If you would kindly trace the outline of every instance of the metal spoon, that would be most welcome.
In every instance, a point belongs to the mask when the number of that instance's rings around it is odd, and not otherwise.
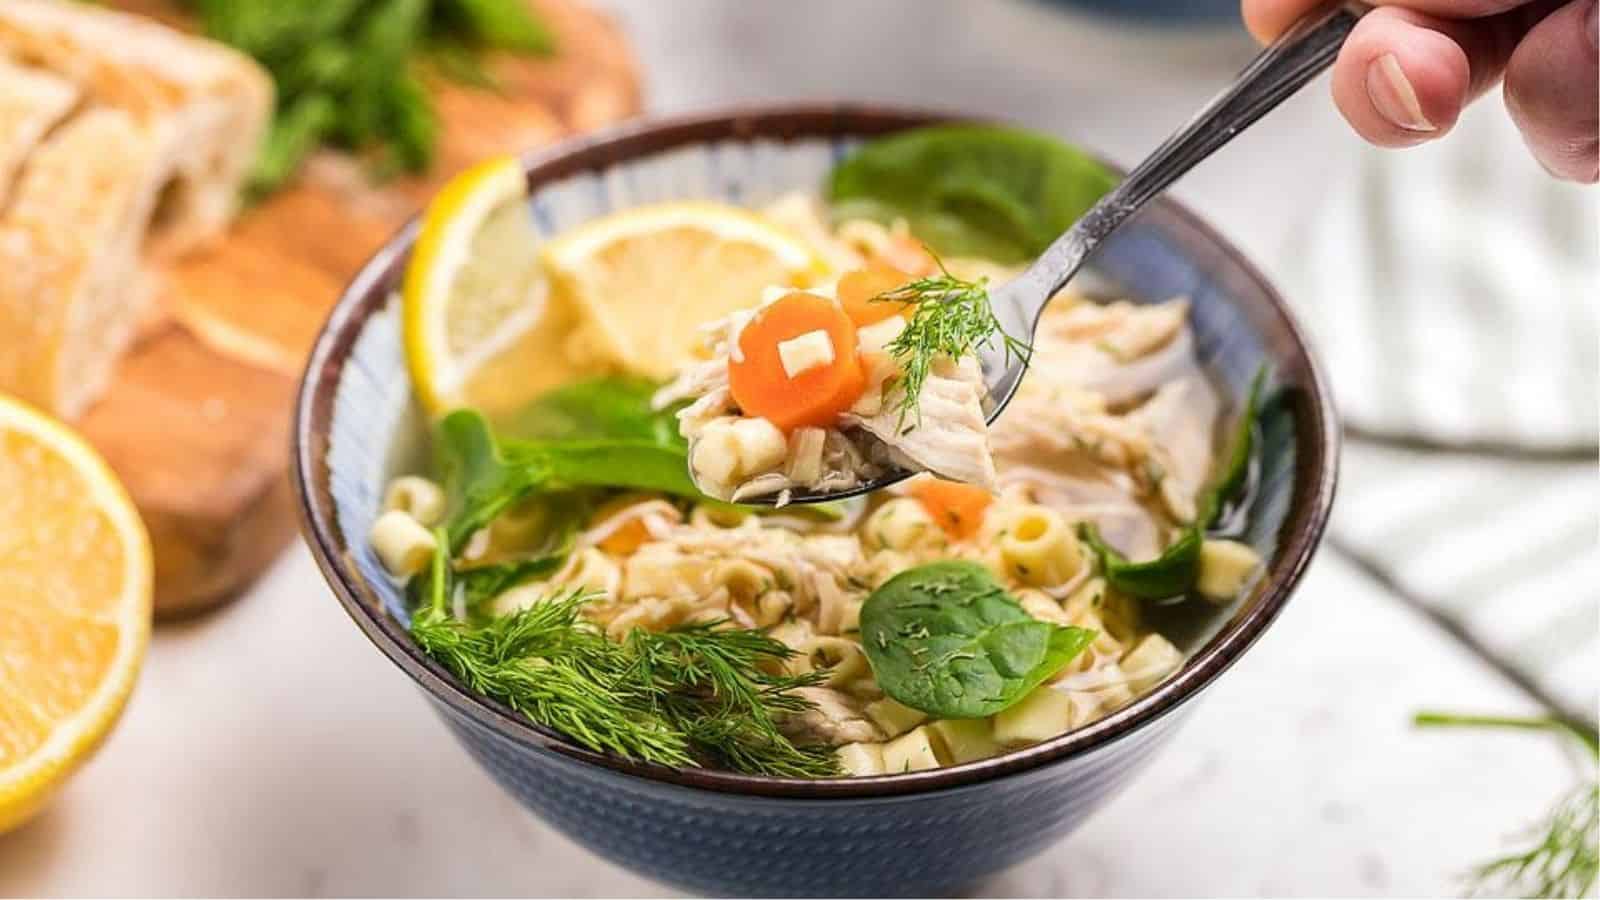
[[[990,301],[996,317],[1007,335],[1033,335],[1044,307],[1106,239],[1172,183],[1329,67],[1357,21],[1370,8],[1364,3],[1344,2],[1305,16],[1248,64],[1228,87],[1157,148],[1045,250],[1023,274],[991,293]],[[989,396],[988,421],[992,423],[1012,398],[1027,368],[996,339],[979,351]],[[787,500],[796,504],[835,500],[876,490],[914,474],[902,470],[848,491],[817,493],[794,489]],[[746,503],[773,504],[776,494],[742,500]]]

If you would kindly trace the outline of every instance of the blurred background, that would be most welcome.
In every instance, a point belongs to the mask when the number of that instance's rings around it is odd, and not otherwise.
[[[1551,183],[1522,149],[1495,94],[1474,107],[1443,145],[1393,154],[1367,149],[1343,125],[1319,81],[1185,178],[1175,191],[1277,281],[1313,334],[1349,427],[1342,482],[1332,534],[1279,626],[1204,697],[1172,751],[1065,843],[975,891],[1004,895],[1428,895],[1460,893],[1463,873],[1540,818],[1593,767],[1552,737],[1488,731],[1417,731],[1410,717],[1429,707],[1488,713],[1554,712],[1592,723],[1600,700],[1600,496],[1595,476],[1600,364],[1600,228],[1595,190]],[[295,545],[236,603],[216,614],[159,628],[124,724],[48,815],[0,843],[0,894],[429,894],[660,895],[665,890],[595,859],[525,813],[460,752],[419,695],[343,619],[302,547]],[[908,104],[1007,119],[1084,144],[1126,166],[1135,162],[1230,79],[1255,51],[1231,2],[980,0],[588,0],[619,27],[647,114],[674,114],[739,103],[843,99]],[[567,124],[607,121],[629,113],[625,90]]]

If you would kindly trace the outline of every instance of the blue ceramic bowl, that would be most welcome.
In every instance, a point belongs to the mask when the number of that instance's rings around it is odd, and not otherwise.
[[[1266,577],[1249,597],[1199,620],[1174,622],[1167,634],[1192,655],[1181,671],[1132,705],[1081,730],[993,759],[940,770],[868,778],[810,781],[647,766],[599,754],[469,691],[415,648],[407,636],[404,598],[385,576],[365,540],[387,476],[407,464],[424,431],[407,382],[392,294],[416,230],[407,226],[366,265],[339,301],[314,348],[297,401],[293,462],[307,541],[339,600],[367,637],[428,695],[468,752],[534,812],[598,854],[641,873],[694,891],[748,895],[929,895],[952,890],[1022,860],[1065,835],[1138,772],[1174,734],[1191,698],[1237,660],[1281,611],[1319,542],[1334,490],[1338,434],[1326,387],[1295,322],[1262,276],[1211,229],[1173,202],[1161,202],[1123,230],[1098,256],[1097,269],[1136,299],[1154,301],[1181,294],[1192,298],[1198,350],[1219,379],[1238,396],[1263,361],[1273,372],[1256,511],[1247,539],[1268,559]],[[530,216],[545,236],[633,204],[692,198],[759,204],[793,188],[817,188],[830,165],[866,138],[943,120],[920,112],[830,106],[773,109],[635,125],[542,152],[527,159]]]

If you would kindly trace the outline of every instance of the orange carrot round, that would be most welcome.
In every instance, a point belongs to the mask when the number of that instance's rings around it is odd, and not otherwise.
[[[874,262],[866,268],[847,272],[838,283],[836,292],[841,306],[856,326],[862,327],[878,323],[896,315],[905,315],[913,308],[911,303],[873,302],[873,298],[902,286],[914,280],[913,276],[887,264]]]
[[[931,516],[954,539],[965,539],[973,537],[981,525],[986,509],[993,501],[993,496],[985,489],[967,484],[929,477],[916,480],[909,488],[911,495],[920,501]]]
[[[759,310],[739,334],[737,354],[730,356],[729,370],[731,395],[745,414],[764,418],[785,431],[801,426],[828,427],[856,402],[865,389],[865,374],[860,363],[855,326],[837,303],[815,294],[794,292]],[[833,352],[833,361],[798,372],[792,379],[783,366],[779,344],[820,329],[828,336]]]

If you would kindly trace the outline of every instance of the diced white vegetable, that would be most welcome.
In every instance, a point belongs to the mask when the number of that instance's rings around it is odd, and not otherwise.
[[[1208,540],[1204,541],[1201,550],[1197,590],[1203,596],[1214,601],[1227,601],[1237,596],[1261,562],[1259,555],[1249,545],[1229,540]]]
[[[986,719],[947,719],[934,722],[929,726],[942,744],[952,764],[958,764],[987,758],[1000,752],[1000,745],[995,741],[991,722]]]
[[[841,767],[847,775],[858,776],[880,775],[885,773],[884,752],[884,745],[877,743],[852,743],[841,746],[835,751]]]
[[[993,716],[993,736],[1001,744],[1027,744],[1040,742],[1064,733],[1070,726],[1072,715],[1072,702],[1068,693],[1047,687],[1038,687],[1023,700]]]
[[[786,373],[791,379],[813,369],[831,364],[835,357],[835,351],[831,339],[825,330],[819,329],[804,333],[788,340],[779,342],[777,348],[781,363]]]
[[[892,774],[938,768],[942,764],[935,749],[931,734],[926,727],[919,727],[883,745],[884,766],[886,773]]]
[[[1184,656],[1167,639],[1158,634],[1149,634],[1138,642],[1120,661],[1120,666],[1125,674],[1129,688],[1136,694],[1141,694],[1153,687],[1182,664]]]
[[[904,705],[888,697],[867,704],[865,711],[867,717],[880,727],[886,735],[892,737],[906,733],[927,719],[926,713]]]

